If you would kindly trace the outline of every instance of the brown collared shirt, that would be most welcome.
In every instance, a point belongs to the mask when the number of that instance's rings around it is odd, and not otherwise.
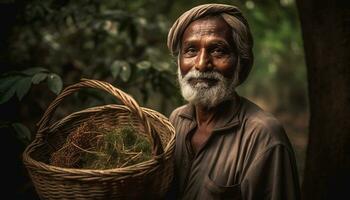
[[[293,150],[288,138],[283,128],[277,120],[271,115],[265,112],[256,105],[248,100],[244,98],[236,96],[234,100],[227,101],[225,109],[221,111],[217,119],[211,136],[195,155],[191,146],[191,133],[193,133],[197,126],[195,115],[194,107],[189,104],[178,108],[171,113],[170,120],[176,130],[175,165],[175,179],[174,184],[176,189],[177,199],[201,200],[206,199],[225,199],[262,200],[266,199],[277,200],[289,200],[300,199],[300,192],[295,158]]]

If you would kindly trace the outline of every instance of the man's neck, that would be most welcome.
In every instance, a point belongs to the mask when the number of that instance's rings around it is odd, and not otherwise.
[[[214,107],[210,107],[199,105],[195,105],[196,117],[197,122],[199,126],[204,125],[208,125],[213,122],[216,115],[220,109],[222,104],[221,102],[220,104]]]

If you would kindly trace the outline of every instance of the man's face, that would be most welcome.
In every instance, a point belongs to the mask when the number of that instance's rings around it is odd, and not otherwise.
[[[179,65],[179,80],[182,93],[185,99],[195,104],[201,104],[204,106],[212,107],[224,100],[232,96],[234,89],[233,80],[235,67],[237,59],[234,52],[231,29],[223,19],[218,17],[207,17],[209,18],[200,19],[193,22],[187,27],[182,37],[181,46],[178,63]]]

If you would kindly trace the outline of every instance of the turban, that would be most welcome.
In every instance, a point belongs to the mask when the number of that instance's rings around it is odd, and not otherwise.
[[[195,7],[189,10],[184,13],[175,21],[168,34],[167,45],[170,51],[173,56],[177,56],[179,52],[182,38],[184,32],[191,22],[204,17],[209,16],[221,16],[232,29],[232,35],[237,56],[237,64],[235,68],[235,76],[236,86],[242,83],[247,77],[252,67],[254,58],[253,57],[252,46],[253,48],[253,41],[249,26],[247,21],[241,12],[237,7],[229,5],[221,4],[204,4]]]

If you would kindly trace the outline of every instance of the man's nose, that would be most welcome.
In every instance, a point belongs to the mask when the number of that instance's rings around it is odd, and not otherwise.
[[[197,62],[195,66],[196,70],[203,72],[208,71],[212,69],[212,65],[210,59],[210,58],[207,51],[204,49],[202,49],[199,53],[197,60]]]

